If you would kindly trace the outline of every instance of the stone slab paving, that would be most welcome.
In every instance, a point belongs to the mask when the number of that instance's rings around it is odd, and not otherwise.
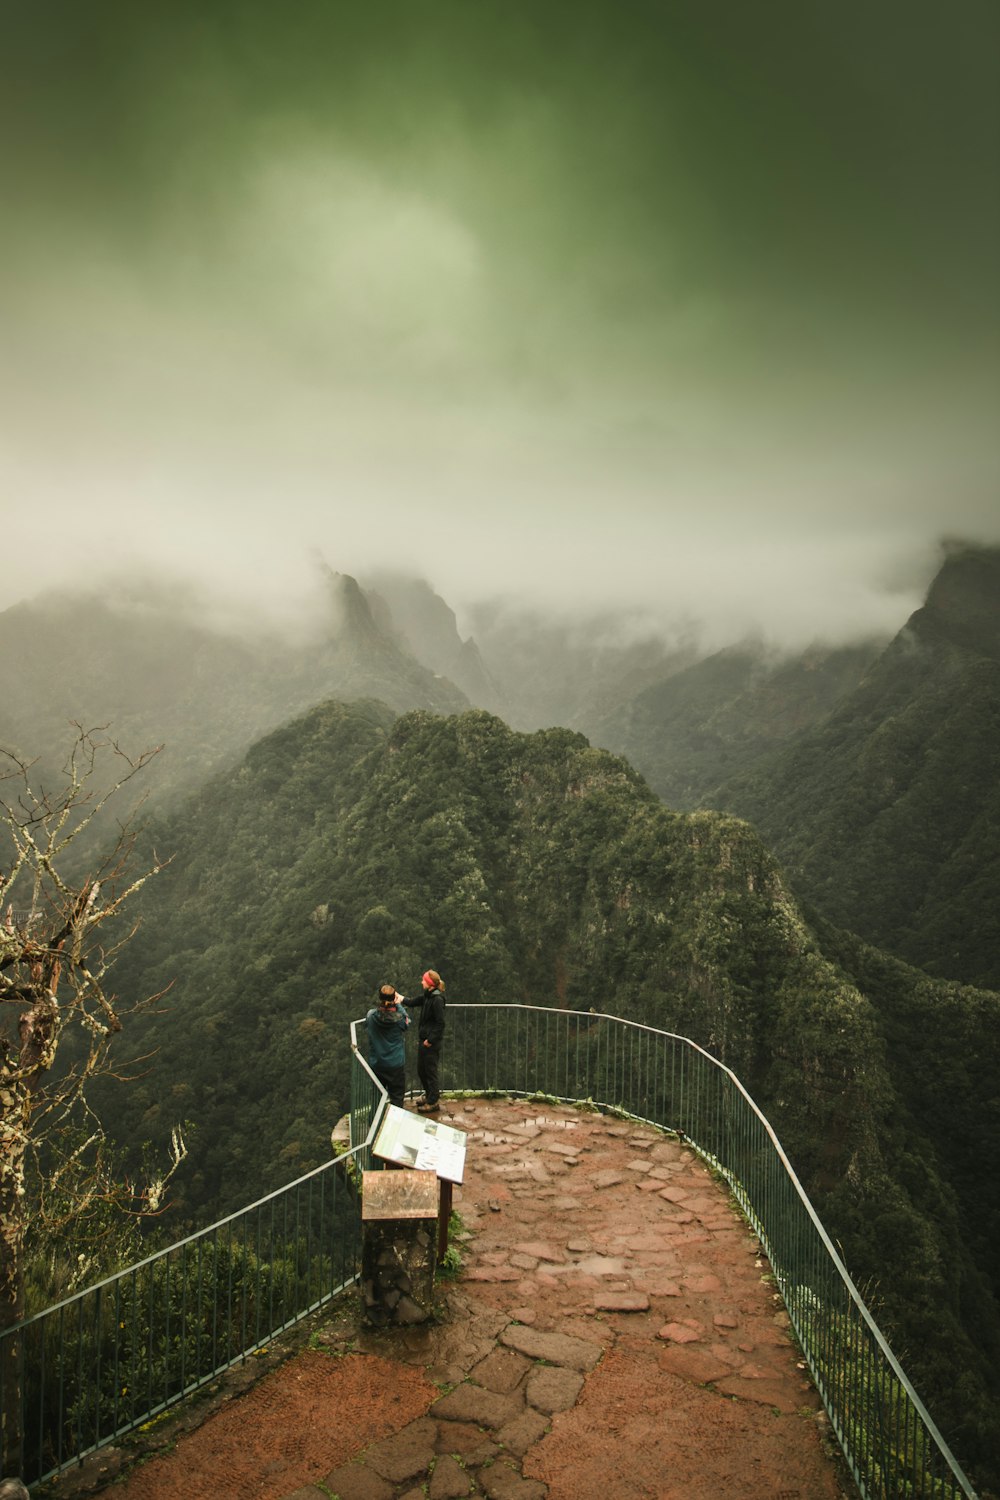
[[[628,1500],[728,1496],[772,1500],[776,1494],[830,1500],[849,1492],[825,1446],[819,1402],[791,1338],[757,1241],[693,1150],[660,1132],[590,1112],[548,1104],[446,1100],[441,1118],[469,1133],[466,1180],[455,1192],[455,1207],[463,1219],[464,1274],[447,1293],[448,1317],[436,1326],[361,1335],[362,1348],[423,1367],[442,1390],[425,1415],[327,1475],[322,1491],[341,1500],[457,1500],[468,1495],[496,1500]],[[776,1440],[781,1483],[774,1489]]]

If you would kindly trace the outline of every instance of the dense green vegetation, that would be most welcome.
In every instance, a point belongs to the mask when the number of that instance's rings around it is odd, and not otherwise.
[[[621,620],[595,619],[570,626],[494,606],[473,611],[477,640],[460,638],[453,612],[426,584],[393,578],[375,580],[384,593],[363,592],[350,577],[329,576],[329,611],[305,650],[261,629],[241,640],[211,626],[169,585],[119,594],[113,602],[82,596],[40,599],[0,614],[0,742],[30,750],[49,747],[53,781],[71,718],[106,724],[132,751],[166,741],[150,782],[155,801],[181,797],[275,726],[324,699],[377,698],[399,712],[416,706],[447,714],[467,706],[461,691],[521,727],[565,723],[630,760],[671,807],[723,807],[753,821],[778,856],[795,890],[840,924],[936,975],[1000,987],[1000,551],[994,547],[953,548],[932,586],[925,606],[881,655],[873,644],[811,650],[782,659],[751,643],[699,660],[696,647],[629,637]]]
[[[743,772],[799,737],[854,689],[880,648],[873,642],[833,649],[818,647],[788,656],[779,656],[751,643],[720,651],[645,687],[606,712],[589,711],[579,723],[592,740],[628,757],[668,805],[680,809],[694,809],[709,790],[737,772]]]
[[[119,967],[119,984],[133,992],[173,986],[137,1052],[157,1047],[141,1078],[110,1101],[121,1140],[161,1139],[176,1118],[190,1120],[191,1163],[175,1213],[180,1226],[241,1204],[328,1156],[330,1127],[347,1105],[348,1021],[362,1013],[383,977],[411,991],[428,963],[444,973],[452,1000],[509,1000],[610,1012],[687,1034],[728,1062],[762,1104],[926,1399],[962,1458],[999,1465],[990,1415],[1000,1334],[995,1295],[995,1201],[976,1179],[976,1164],[989,1160],[997,1067],[990,1049],[961,1044],[978,1029],[996,1028],[1000,998],[927,979],[830,929],[818,937],[790,897],[776,862],[747,825],[721,813],[671,813],[627,764],[564,729],[520,735],[481,711],[443,719],[419,710],[397,719],[383,705],[326,703],[257,744],[242,763],[207,786],[170,825],[155,830],[158,850],[175,850],[174,862],[145,893],[144,926]],[[922,1108],[922,1064],[905,1062],[910,1050],[950,1058],[949,1072],[933,1085],[934,1112]],[[966,1100],[952,1134],[949,1086]]]

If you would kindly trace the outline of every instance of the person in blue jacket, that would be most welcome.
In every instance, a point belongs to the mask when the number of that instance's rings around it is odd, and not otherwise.
[[[369,1042],[369,1063],[376,1076],[386,1089],[391,1104],[403,1107],[405,1099],[405,1032],[410,1023],[410,1018],[400,1004],[401,998],[394,985],[386,983],[380,986],[376,1005],[367,1012],[366,1025]]]
[[[422,975],[422,996],[403,1000],[404,1005],[421,1009],[418,1030],[418,1074],[425,1091],[423,1096],[417,1103],[417,1109],[424,1113],[436,1113],[439,1109],[439,1062],[445,1030],[445,1013],[444,982],[437,971],[429,970]]]

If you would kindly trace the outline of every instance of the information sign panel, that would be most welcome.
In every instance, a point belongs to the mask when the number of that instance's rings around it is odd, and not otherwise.
[[[463,1179],[467,1137],[465,1132],[446,1125],[434,1118],[412,1113],[395,1106],[388,1106],[372,1148],[374,1155],[399,1165],[435,1172],[444,1181],[460,1184]]]

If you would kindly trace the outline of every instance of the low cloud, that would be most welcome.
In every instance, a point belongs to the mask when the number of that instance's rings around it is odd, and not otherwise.
[[[755,632],[787,645],[889,632],[921,601],[946,533],[999,542],[995,269],[983,193],[937,161],[965,227],[946,241],[919,175],[877,192],[904,139],[926,143],[925,92],[910,93],[892,50],[866,52],[866,67],[893,80],[891,120],[872,87],[865,118],[840,118],[853,54],[797,22],[784,41],[809,63],[810,98],[784,90],[786,66],[737,6],[730,17],[773,85],[774,121],[750,109],[743,68],[708,78],[676,48],[666,108],[660,62],[641,26],[614,28],[611,68],[600,6],[580,12],[579,47],[537,79],[540,38],[531,27],[502,27],[504,73],[487,17],[438,39],[400,8],[410,50],[396,58],[377,25],[358,22],[355,55],[325,53],[277,28],[297,66],[272,72],[271,20],[260,13],[241,52],[205,26],[176,32],[176,53],[140,45],[143,27],[116,30],[99,65],[122,90],[123,118],[96,110],[87,72],[46,73],[8,100],[24,113],[27,154],[13,175],[0,293],[1,607],[41,590],[127,578],[179,579],[215,620],[307,632],[322,602],[315,557],[354,575],[394,569],[424,577],[462,615],[487,598],[573,620],[610,614],[672,637],[697,629],[713,645]],[[948,141],[987,163],[974,89],[948,114]],[[910,37],[931,74],[937,67],[937,27]],[[831,140],[852,152],[856,175],[828,153]],[[50,55],[41,30],[23,67]]]

